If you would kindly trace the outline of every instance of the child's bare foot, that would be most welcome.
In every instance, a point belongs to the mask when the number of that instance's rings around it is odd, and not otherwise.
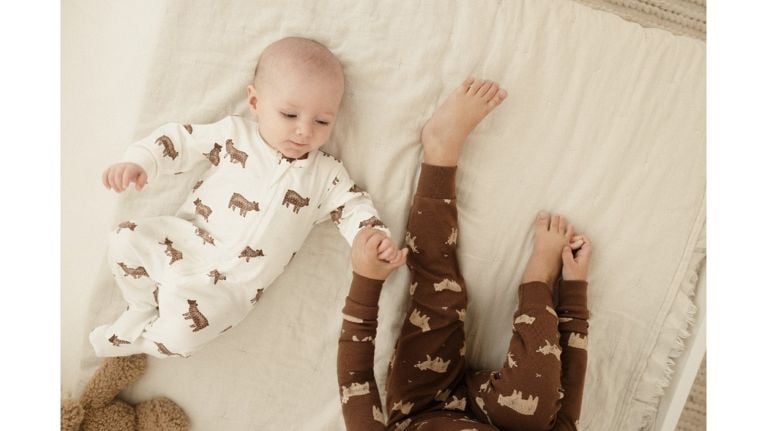
[[[421,134],[421,139],[424,149],[424,163],[439,166],[456,166],[460,152],[460,148],[466,138],[482,119],[505,99],[507,92],[499,87],[498,83],[487,80],[478,80],[469,77],[439,106],[424,127]]]
[[[586,281],[592,252],[592,247],[590,239],[586,236],[580,235],[579,237],[582,244],[576,248],[575,243],[565,247],[562,253],[563,264],[562,271],[562,276],[563,280],[575,280]],[[577,251],[573,252],[574,248]]]
[[[535,234],[533,251],[523,275],[522,283],[537,281],[543,282],[552,287],[562,267],[562,258],[565,247],[569,245],[574,233],[574,228],[564,217],[557,214],[551,215],[542,211],[538,215],[534,224]]]

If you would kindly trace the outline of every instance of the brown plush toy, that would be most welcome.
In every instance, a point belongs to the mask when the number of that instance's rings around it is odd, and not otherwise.
[[[189,429],[189,420],[181,408],[172,401],[164,397],[160,397],[134,405],[115,398],[121,390],[136,382],[145,372],[147,360],[144,353],[125,357],[115,357],[105,359],[85,388],[80,400],[63,400],[61,408],[61,431],[140,431],[161,430],[180,431]]]

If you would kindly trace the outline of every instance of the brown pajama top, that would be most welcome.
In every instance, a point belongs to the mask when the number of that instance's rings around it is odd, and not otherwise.
[[[406,238],[409,249],[408,265],[413,276],[410,288],[411,300],[390,364],[386,383],[387,395],[385,414],[373,372],[374,346],[377,325],[378,303],[383,281],[369,279],[355,273],[343,312],[343,320],[338,352],[338,379],[343,415],[348,430],[441,430],[576,430],[580,414],[587,359],[588,314],[585,281],[564,281],[560,283],[558,305],[554,305],[550,287],[540,282],[523,283],[519,288],[519,305],[511,324],[514,330],[502,369],[495,371],[470,371],[465,360],[465,336],[463,328],[467,303],[466,286],[460,272],[456,254],[458,226],[455,187],[455,167],[437,167],[424,164],[411,211]]]

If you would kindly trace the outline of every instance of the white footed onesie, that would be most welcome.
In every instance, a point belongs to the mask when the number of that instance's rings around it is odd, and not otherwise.
[[[91,332],[90,339],[97,356],[124,356],[143,352],[157,357],[186,356],[242,320],[299,249],[314,224],[331,218],[349,245],[362,227],[371,226],[387,231],[367,194],[356,186],[339,160],[321,151],[314,151],[299,159],[288,159],[264,142],[259,133],[257,123],[242,117],[231,116],[207,125],[166,124],[128,148],[123,160],[141,165],[147,174],[149,183],[160,174],[171,175],[188,170],[201,162],[211,166],[196,183],[174,216],[157,216],[122,221],[110,235],[108,262],[128,307],[114,323],[98,327]]]

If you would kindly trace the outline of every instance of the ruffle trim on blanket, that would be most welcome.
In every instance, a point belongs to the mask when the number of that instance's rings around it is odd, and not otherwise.
[[[645,27],[653,27],[667,30],[675,34],[688,36],[706,41],[706,0],[575,0],[591,7],[618,15],[629,21],[635,22]]]
[[[626,412],[625,429],[639,430],[652,429],[656,419],[660,402],[670,383],[676,367],[676,361],[685,350],[685,341],[691,334],[690,330],[695,320],[698,309],[694,301],[698,286],[701,270],[705,262],[706,253],[705,214],[700,222],[696,223],[699,227],[696,240],[683,277],[668,314],[661,327],[657,342],[648,359],[647,365],[638,383],[634,398],[629,401],[628,411]]]

